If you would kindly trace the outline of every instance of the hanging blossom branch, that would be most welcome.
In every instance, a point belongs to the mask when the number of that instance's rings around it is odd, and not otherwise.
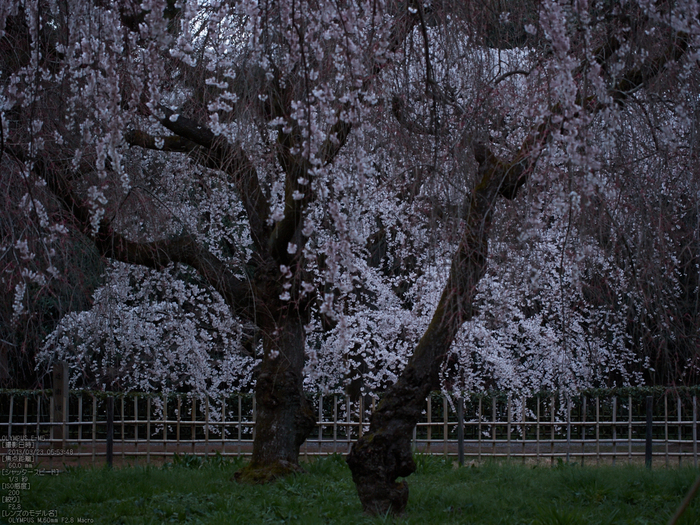
[[[269,238],[268,245],[269,252],[280,264],[288,264],[290,260],[290,243],[300,234],[299,230],[305,210],[314,198],[311,188],[314,170],[331,164],[346,142],[353,128],[350,118],[346,114],[352,109],[349,100],[335,111],[336,121],[320,147],[316,159],[297,154],[304,137],[298,124],[294,124],[290,133],[279,129],[278,140],[278,158],[286,175],[284,217],[276,225]],[[419,20],[413,1],[407,4],[405,13],[396,14],[394,23],[384,55],[390,55],[397,52]],[[288,102],[290,97],[282,96],[285,90],[277,89],[270,94],[275,96],[270,106],[275,109],[271,117],[286,119],[293,112]],[[387,66],[388,62],[379,60],[375,57],[368,74],[363,80],[357,92],[361,93],[367,91],[378,74]]]
[[[173,263],[187,264],[195,269],[227,302],[235,313],[246,320],[253,320],[255,316],[255,307],[252,291],[249,284],[235,276],[225,264],[207,250],[191,235],[185,234],[172,239],[166,239],[143,243],[132,241],[114,230],[111,223],[105,217],[101,218],[97,230],[93,231],[93,219],[91,210],[75,193],[66,175],[71,169],[59,163],[48,165],[40,158],[33,162],[33,173],[46,182],[48,189],[55,195],[77,223],[80,230],[86,235],[93,235],[94,244],[102,256],[132,264],[137,264],[156,269],[162,269]],[[5,147],[6,151],[23,163],[26,157],[17,147]]]
[[[228,176],[244,206],[249,220],[251,236],[258,251],[263,252],[269,231],[266,221],[269,214],[269,206],[265,195],[260,185],[256,170],[240,145],[232,145],[224,138],[216,135],[208,128],[191,119],[182,116],[167,108],[160,108],[165,116],[160,120],[161,124],[176,135],[162,138],[154,137],[142,131],[130,131],[125,138],[129,144],[155,150],[190,153],[197,162],[205,167],[221,171]]]
[[[429,325],[396,383],[387,392],[371,416],[370,431],[354,445],[347,459],[364,509],[371,514],[402,513],[408,501],[408,486],[406,482],[397,483],[396,478],[409,476],[415,469],[410,443],[411,433],[421,415],[425,399],[432,389],[439,388],[439,373],[442,362],[462,324],[471,319],[474,313],[473,305],[478,283],[486,271],[488,251],[488,240],[497,198],[514,199],[533,171],[537,162],[537,153],[549,138],[567,132],[566,125],[570,120],[579,118],[580,104],[567,115],[557,103],[538,127],[530,133],[509,161],[500,160],[486,144],[474,144],[473,151],[479,167],[476,185],[471,193],[464,217],[465,229],[453,258],[448,279]],[[670,61],[680,59],[688,46],[677,39],[671,49],[644,67],[626,72],[619,81],[609,88],[608,95],[620,103],[631,92],[647,84],[658,75]],[[552,38],[563,38],[554,43],[555,51],[564,57],[569,45],[559,33],[560,27],[550,27]],[[590,106],[597,112],[606,106],[591,97]],[[579,90],[571,101],[581,101],[583,97]]]

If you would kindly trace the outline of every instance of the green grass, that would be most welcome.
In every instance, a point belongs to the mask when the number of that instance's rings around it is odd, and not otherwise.
[[[423,456],[417,458],[418,470],[410,479],[410,501],[405,516],[398,518],[370,518],[363,515],[348,469],[342,457],[335,456],[305,464],[308,473],[289,477],[267,486],[245,486],[230,480],[242,463],[218,458],[204,462],[197,458],[185,457],[162,467],[133,467],[118,469],[72,469],[55,476],[29,476],[31,489],[20,494],[23,509],[56,510],[60,522],[80,522],[77,518],[88,518],[88,522],[103,524],[158,524],[162,523],[243,524],[270,523],[331,524],[393,523],[402,524],[530,524],[535,525],[666,524],[698,474],[693,468],[647,471],[642,467],[584,467],[562,464],[554,468],[490,463],[476,467],[457,468],[441,459]],[[700,523],[700,501],[694,501],[680,522],[686,525]]]

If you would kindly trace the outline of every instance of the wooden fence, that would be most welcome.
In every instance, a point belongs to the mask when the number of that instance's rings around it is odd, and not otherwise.
[[[476,462],[490,458],[505,458],[536,462],[574,461],[584,463],[653,462],[654,466],[698,465],[697,412],[697,395],[667,392],[650,396],[644,394],[614,395],[581,395],[570,398],[544,394],[522,399],[499,395],[470,396],[462,400],[434,393],[427,399],[423,417],[414,431],[413,444],[416,452],[444,455]],[[252,395],[236,395],[224,400],[199,400],[184,395],[120,394],[74,391],[59,396],[45,392],[0,392],[0,451],[5,467],[35,466],[58,468],[67,465],[104,463],[109,458],[116,464],[170,461],[174,455],[220,456],[243,456],[251,454],[255,428],[256,405]],[[352,443],[367,430],[369,414],[375,403],[369,397],[353,403],[345,396],[335,394],[313,398],[319,419],[317,428],[301,448],[302,457],[347,453]]]

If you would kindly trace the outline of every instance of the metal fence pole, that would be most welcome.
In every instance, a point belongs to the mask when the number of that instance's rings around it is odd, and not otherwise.
[[[652,465],[652,435],[653,413],[653,396],[646,396],[646,428],[645,451],[645,462],[646,468],[650,469]]]
[[[567,443],[566,462],[568,463],[570,462],[571,440],[571,399],[567,399]]]
[[[694,468],[698,468],[698,454],[697,431],[697,396],[693,395],[693,424],[692,428],[693,450],[693,454]]]
[[[113,438],[114,416],[114,397],[110,395],[107,399],[107,410],[106,433],[106,459],[108,467],[112,469],[113,463]]]
[[[613,467],[616,463],[617,441],[617,428],[616,424],[617,408],[617,397],[613,395],[612,404],[612,452],[613,454],[612,461]]]
[[[460,395],[458,399],[457,415],[458,419],[458,461],[460,466],[464,466],[464,401],[462,396]]]

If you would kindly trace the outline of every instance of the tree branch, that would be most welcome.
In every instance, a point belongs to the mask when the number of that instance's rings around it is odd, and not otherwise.
[[[294,254],[289,254],[287,250],[290,242],[297,238],[303,242],[299,229],[305,209],[313,199],[310,189],[312,178],[310,172],[311,165],[307,159],[291,154],[292,149],[299,142],[299,130],[295,129],[290,133],[284,133],[280,130],[278,136],[279,153],[278,158],[286,175],[285,190],[285,209],[283,219],[276,224],[269,237],[267,245],[269,253],[282,264],[288,264]],[[352,124],[341,119],[342,112],[350,106],[346,103],[336,111],[338,118],[331,128],[327,137],[319,150],[319,159],[323,166],[331,163],[345,144],[352,129]],[[409,11],[409,6],[414,4],[412,0],[402,6],[406,12],[397,13],[389,40],[388,53],[395,53],[420,19],[416,14]],[[272,117],[283,117],[289,113],[289,97],[285,97],[284,90],[277,89],[269,93],[270,108],[275,108]],[[368,89],[377,74],[386,66],[387,62],[374,61],[370,70],[370,75],[362,81],[362,90]],[[302,186],[300,180],[307,181]]]
[[[164,137],[155,137],[145,132],[138,130],[134,130],[126,133],[125,138],[126,142],[132,146],[136,146],[148,149],[158,150],[168,152],[177,152],[190,153],[200,146],[188,139],[176,135]]]
[[[235,314],[247,320],[253,320],[255,316],[255,306],[252,291],[248,283],[233,275],[225,264],[198,243],[193,236],[185,234],[173,239],[166,239],[144,243],[131,241],[114,230],[105,218],[100,221],[98,230],[92,239],[101,256],[127,263],[141,265],[156,269],[161,269],[172,263],[186,264],[194,268],[208,284],[220,293]],[[62,166],[48,166],[41,160],[35,163],[35,171],[39,177],[46,181],[48,189],[57,197],[64,207],[72,216],[84,234],[90,237],[91,227],[91,214],[89,208],[77,197],[66,178],[61,175],[70,168]]]
[[[669,62],[677,61],[685,55],[689,48],[689,40],[688,35],[681,33],[676,33],[673,41],[664,52],[654,60],[641,67],[629,71],[612,87],[610,91],[613,98],[618,104],[623,105],[628,96],[651,80],[659,76]]]
[[[430,135],[435,136],[440,134],[445,135],[447,130],[439,131],[433,125],[427,126],[414,120],[409,120],[406,115],[406,103],[400,96],[394,96],[392,99],[392,106],[391,104],[392,113],[399,123],[402,126],[411,133],[422,135]]]
[[[268,201],[260,185],[256,169],[240,145],[233,145],[222,137],[218,137],[206,127],[193,120],[176,114],[168,108],[162,108],[166,118],[161,119],[162,125],[177,135],[168,142],[169,151],[184,151],[192,153],[197,162],[206,167],[226,173],[236,189],[248,215],[251,236],[258,252],[264,254],[268,246],[266,241],[270,230],[266,222],[269,215],[269,206]],[[127,141],[139,146],[154,149],[156,139],[142,132],[131,132],[127,137]]]

